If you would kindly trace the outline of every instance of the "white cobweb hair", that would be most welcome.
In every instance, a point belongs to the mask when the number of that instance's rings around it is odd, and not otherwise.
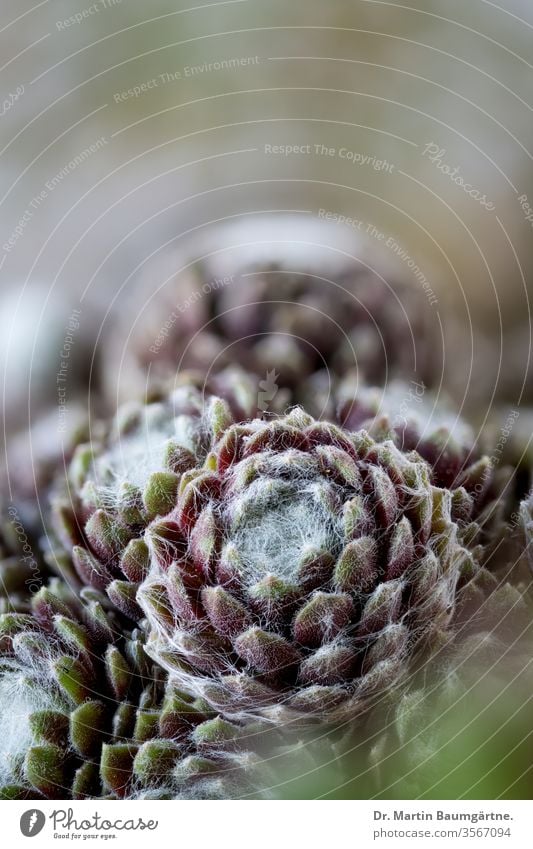
[[[93,459],[84,489],[86,495],[91,493],[93,486],[97,489],[99,505],[106,509],[114,509],[120,499],[121,485],[128,484],[139,487],[142,491],[151,474],[164,468],[164,457],[170,444],[176,444],[195,456],[198,452],[202,432],[204,405],[202,394],[190,387],[178,387],[166,402],[154,402],[144,406],[136,402],[125,403],[120,409],[110,434],[110,443],[104,451]],[[120,434],[120,422],[127,421],[129,415],[136,423],[124,433]],[[190,412],[182,412],[185,407]]]
[[[341,543],[342,525],[342,516],[333,514],[321,501],[319,485],[302,475],[299,480],[284,481],[273,484],[270,491],[269,481],[252,482],[245,494],[235,500],[229,522],[232,527],[226,543],[234,545],[241,555],[246,574],[241,576],[249,585],[271,573],[289,581],[295,578],[297,566],[306,553],[320,549],[333,550]]]
[[[0,671],[0,714],[2,718],[2,733],[0,737],[0,785],[23,784],[22,768],[25,754],[34,741],[29,719],[35,711],[50,710],[64,710],[65,706],[57,693],[42,678],[37,668],[27,667],[16,660],[9,660]]]

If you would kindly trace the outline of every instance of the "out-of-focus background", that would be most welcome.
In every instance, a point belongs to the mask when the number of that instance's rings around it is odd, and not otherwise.
[[[68,379],[70,399],[129,296],[130,288],[165,244],[186,249],[189,236],[222,219],[248,220],[269,211],[296,210],[315,220],[322,210],[356,220],[338,227],[354,234],[354,251],[362,238],[368,240],[377,257],[420,286],[412,270],[416,264],[437,294],[439,319],[447,325],[450,305],[457,325],[449,329],[448,382],[472,372],[468,390],[477,405],[521,405],[529,357],[533,210],[533,10],[527,0],[474,0],[417,0],[404,4],[382,0],[268,0],[224,0],[217,2],[114,0],[41,0],[4,0],[0,14],[0,211],[1,358],[5,417],[10,429],[23,425],[29,408],[58,403],[55,376],[72,311],[79,323],[72,337],[79,361]]]

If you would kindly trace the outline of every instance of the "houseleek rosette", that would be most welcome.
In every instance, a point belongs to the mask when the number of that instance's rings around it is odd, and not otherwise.
[[[183,473],[172,509],[149,524],[144,537],[150,563],[136,598],[149,622],[148,651],[186,690],[233,716],[260,715],[275,719],[303,716],[333,719],[358,716],[376,698],[403,681],[416,650],[451,622],[458,596],[482,566],[481,528],[475,521],[483,506],[483,493],[476,492],[477,472],[465,468],[450,490],[442,484],[436,471],[415,452],[403,452],[390,441],[376,442],[364,431],[352,433],[314,419],[297,409],[271,423],[258,420],[226,428],[201,466]]]

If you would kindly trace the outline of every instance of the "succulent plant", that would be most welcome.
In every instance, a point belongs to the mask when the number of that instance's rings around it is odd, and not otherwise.
[[[144,578],[150,556],[142,534],[156,516],[167,513],[174,503],[181,475],[204,460],[213,442],[227,426],[256,410],[256,399],[245,374],[237,370],[218,375],[215,385],[227,395],[228,401],[197,388],[189,377],[171,396],[147,405],[135,402],[122,406],[111,424],[99,431],[99,439],[79,444],[74,451],[67,478],[60,473],[52,489],[48,561],[77,581],[108,592],[112,601],[136,622],[141,612],[135,602],[136,585]]]
[[[415,452],[403,452],[390,441],[376,442],[364,431],[353,433],[316,421],[297,408],[288,415],[271,422],[256,420],[226,428],[201,466],[183,473],[171,507],[146,528],[147,570],[136,597],[149,622],[148,652],[189,692],[208,701],[214,708],[236,716],[259,715],[275,719],[356,717],[373,701],[405,678],[413,653],[452,618],[457,596],[481,567],[483,533],[476,520],[482,513],[486,489],[478,487],[482,469],[466,469],[448,490],[436,471]]]
[[[328,411],[331,419],[350,431],[364,429],[377,441],[391,440],[403,451],[417,451],[431,466],[440,484],[454,489],[463,476],[478,477],[475,487],[479,503],[484,502],[483,515],[478,515],[478,521],[495,540],[505,532],[507,523],[518,506],[521,496],[516,470],[508,457],[491,450],[487,439],[481,434],[475,434],[473,428],[455,409],[445,393],[436,394],[422,383],[394,380],[382,388],[360,384],[357,373],[351,372],[338,381],[328,401],[321,393],[322,376],[316,375],[305,390],[307,397],[315,396],[315,403],[310,407],[324,406]]]
[[[62,560],[64,574],[70,567],[78,583],[104,592],[111,603],[135,624],[147,617],[149,633],[147,651],[192,696],[207,699],[213,709],[234,716],[336,717],[361,715],[372,700],[407,676],[411,660],[453,614],[454,604],[482,563],[492,527],[494,471],[488,459],[476,455],[472,462],[462,442],[441,461],[442,433],[425,445],[426,460],[392,430],[381,425],[374,435],[316,421],[300,409],[268,420],[253,418],[257,404],[252,392],[241,392],[247,375],[232,371],[216,379],[226,401],[190,384],[190,375],[173,394],[154,403],[125,405],[99,443],[80,445],[73,454],[67,489],[59,490],[54,503],[55,525],[64,548],[52,542],[52,556]]]
[[[109,603],[106,597],[93,590],[84,590],[78,600],[56,579],[33,598],[31,615],[5,614],[0,617],[0,695],[5,721],[0,753],[1,799],[39,798],[49,799],[218,797],[253,791],[246,776],[253,768],[253,756],[240,746],[243,730],[213,713],[206,705],[180,692],[144,652],[142,630],[130,630],[127,622]]]
[[[466,745],[477,715],[520,680],[518,700],[527,705],[531,648],[531,572],[533,568],[533,493],[519,503],[532,484],[529,418],[522,416],[505,451],[484,456],[476,435],[431,389],[441,363],[435,342],[438,318],[419,289],[381,275],[360,245],[302,224],[299,232],[235,230],[235,245],[225,230],[221,245],[200,241],[194,263],[168,253],[163,273],[152,265],[107,345],[103,378],[108,399],[140,397],[121,408],[112,423],[90,421],[79,404],[60,434],[56,409],[11,441],[0,483],[0,496],[11,505],[0,517],[0,709],[4,717],[0,753],[0,799],[155,799],[283,796],[288,785],[303,796],[336,795],[339,785],[364,798],[372,775],[377,794],[394,795],[401,781],[402,797],[450,789],[441,771],[457,772],[456,736]],[[514,699],[489,716],[495,732],[523,709]],[[512,753],[529,732],[526,718],[508,745]],[[304,788],[307,775],[321,774],[325,785]],[[80,322],[73,312],[68,345],[72,347]],[[122,362],[118,385],[110,364]],[[513,775],[521,788],[521,765]],[[85,360],[79,373],[86,388]]]
[[[167,385],[179,370],[196,367],[203,373],[215,372],[231,362],[239,363],[266,380],[274,371],[282,388],[298,392],[301,380],[319,368],[342,372],[355,365],[366,380],[379,381],[394,373],[405,373],[427,381],[434,377],[439,360],[435,339],[438,332],[436,317],[423,293],[413,284],[375,271],[375,253],[353,236],[344,237],[341,230],[303,220],[290,222],[292,240],[288,240],[283,223],[271,221],[260,226],[243,225],[199,241],[194,254],[202,258],[190,263],[180,252],[167,254],[147,267],[127,308],[113,325],[104,362],[121,362],[119,377],[106,367],[103,379],[112,401],[145,395],[147,385]]]
[[[73,602],[64,580],[37,594],[32,601],[32,617],[21,620],[23,632],[39,634],[46,662],[30,689],[55,697],[41,709],[68,717],[78,708],[57,678],[57,659],[69,654],[57,625],[69,618],[90,634],[89,653],[99,695],[88,699],[104,704],[107,725],[90,774],[105,781],[90,792],[169,797],[182,793],[223,794],[238,792],[228,777],[197,781],[197,792],[175,783],[185,763],[196,763],[199,730],[191,731],[186,742],[162,735],[160,719],[170,698],[195,715],[193,726],[238,740],[262,733],[263,724],[301,726],[361,719],[380,703],[391,704],[425,656],[452,636],[465,605],[493,587],[484,565],[490,535],[485,527],[494,479],[491,463],[476,456],[451,471],[428,450],[426,459],[400,441],[397,433],[381,428],[374,434],[318,421],[297,407],[287,415],[258,419],[254,382],[233,369],[202,388],[189,374],[172,394],[147,405],[132,403],[120,409],[112,425],[97,430],[98,440],[76,447],[66,481],[59,475],[52,496],[55,531],[48,555],[80,599]],[[106,664],[111,645],[130,666],[134,681],[127,695],[131,717],[146,711],[153,738],[137,739],[135,727],[120,738],[113,737],[115,709],[121,711]],[[246,774],[248,793],[256,786],[250,779],[253,757],[231,744],[231,755],[214,750],[206,757],[226,763],[232,775]],[[105,777],[108,757],[125,755],[124,744],[136,751],[124,792]],[[140,749],[155,753],[162,739],[161,759],[170,747],[165,780],[139,777]],[[27,638],[11,640],[18,652],[4,662],[4,681],[19,680]],[[78,793],[79,752],[69,739],[65,767],[69,792]],[[44,791],[29,781],[23,758],[5,793]],[[102,641],[91,624],[95,608],[114,623]],[[40,748],[33,736],[26,736],[26,748]],[[83,665],[79,647],[70,656]],[[214,383],[225,398],[210,394]]]

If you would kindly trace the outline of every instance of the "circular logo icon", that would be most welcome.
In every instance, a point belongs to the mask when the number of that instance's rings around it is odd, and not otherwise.
[[[36,809],[26,811],[21,817],[20,822],[20,829],[23,835],[27,837],[33,837],[38,835],[42,830],[45,824],[46,820],[45,814],[41,811]]]

